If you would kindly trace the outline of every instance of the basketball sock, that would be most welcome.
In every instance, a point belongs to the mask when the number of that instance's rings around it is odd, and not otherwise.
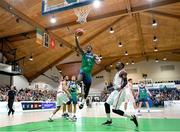
[[[110,113],[107,113],[107,120],[110,121],[111,121]]]
[[[83,99],[82,102],[83,106],[85,104],[86,100],[87,99]]]
[[[123,116],[128,118],[132,118],[131,115],[130,115],[126,113],[125,112]]]
[[[70,111],[69,113],[69,117],[72,117],[72,113]]]
[[[54,115],[53,112],[50,117],[52,119]]]

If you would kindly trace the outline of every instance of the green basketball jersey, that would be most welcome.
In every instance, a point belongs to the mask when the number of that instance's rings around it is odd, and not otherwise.
[[[148,96],[148,95],[147,91],[145,87],[140,87],[139,90],[139,97],[142,98],[147,98]]]
[[[70,93],[77,93],[78,87],[78,85],[74,82],[76,81],[70,81],[69,85],[69,89]]]
[[[93,54],[91,53],[86,53],[82,55],[82,61],[81,70],[86,73],[89,74],[91,74],[91,72],[93,68],[95,63],[95,59]]]

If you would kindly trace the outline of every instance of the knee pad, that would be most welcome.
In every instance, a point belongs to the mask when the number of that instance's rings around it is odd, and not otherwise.
[[[121,110],[117,110],[113,109],[112,111],[117,114],[123,116],[124,114],[125,113]]]
[[[70,105],[71,103],[71,101],[69,101],[65,104]]]
[[[110,113],[110,105],[109,104],[105,102],[104,104],[106,113]]]

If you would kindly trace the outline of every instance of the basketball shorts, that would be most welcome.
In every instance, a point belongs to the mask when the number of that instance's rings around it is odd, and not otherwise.
[[[83,77],[83,80],[82,80],[84,84],[91,84],[92,80],[92,78],[90,74],[86,73],[81,69],[80,68],[80,73]]]
[[[62,105],[67,103],[69,100],[68,96],[64,93],[58,93],[57,96],[57,106],[62,106]]]
[[[78,99],[77,96],[78,96],[77,93],[71,93],[71,101],[73,104],[77,104]]]
[[[148,97],[143,97],[145,98],[139,98],[139,102],[147,102],[148,101]]]
[[[126,92],[125,99],[126,104],[127,102],[131,102],[134,103],[135,101],[134,97],[131,90],[130,89],[126,89],[125,92]]]
[[[125,89],[122,89],[122,91],[121,89],[115,97],[114,96],[113,109],[117,109],[115,110],[120,109],[121,104],[125,101],[125,95],[126,97]]]
[[[113,105],[115,97],[117,96],[119,92],[117,91],[119,90],[114,90],[109,96],[106,101],[106,103],[110,104],[108,105]]]

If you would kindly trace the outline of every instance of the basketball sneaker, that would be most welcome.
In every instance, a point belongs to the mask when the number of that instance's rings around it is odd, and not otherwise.
[[[74,115],[73,117],[69,117],[69,119],[67,120],[74,122],[76,122],[76,118],[74,118]]]
[[[138,127],[138,123],[137,119],[135,115],[130,116],[133,118],[129,120],[133,121],[136,126],[137,127]]]
[[[76,121],[77,119],[76,115],[75,114],[73,117]]]
[[[69,117],[68,113],[63,113],[62,116],[64,118],[69,118]]]
[[[70,118],[69,114],[65,114],[67,115],[63,118],[68,119]]]
[[[13,110],[12,113],[13,116],[14,114],[15,110]]]
[[[48,123],[49,122],[53,122],[53,119],[49,117]]]
[[[111,125],[112,124],[112,120],[109,121],[108,119],[106,122],[102,123],[102,125]]]
[[[85,104],[80,104],[79,107],[79,109],[82,109],[84,105]]]

